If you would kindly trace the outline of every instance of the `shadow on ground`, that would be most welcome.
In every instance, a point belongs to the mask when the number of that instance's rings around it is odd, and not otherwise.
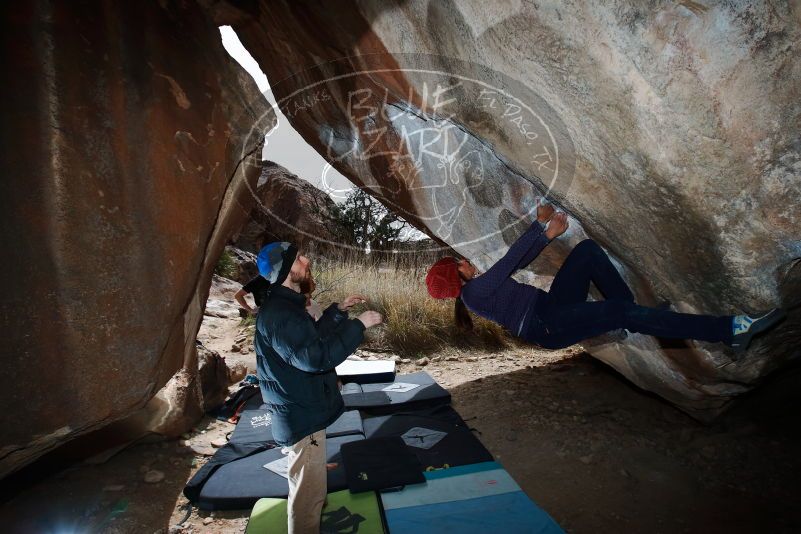
[[[3,532],[44,534],[157,532],[168,525],[184,486],[191,473],[195,456],[176,441],[131,445],[102,463],[87,463],[82,460],[88,456],[71,445],[46,456],[3,481],[3,503],[0,507],[0,522],[3,526]],[[145,475],[152,470],[163,473],[163,479],[153,482],[145,482]]]
[[[570,532],[726,532],[798,532],[801,527],[801,489],[798,484],[801,462],[798,372],[792,371],[712,425],[702,425],[654,396],[636,388],[610,368],[585,354],[561,362],[466,382],[452,389],[454,406],[480,433],[480,438],[529,495]]]

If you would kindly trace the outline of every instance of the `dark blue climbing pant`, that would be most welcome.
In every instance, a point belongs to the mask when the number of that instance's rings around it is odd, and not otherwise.
[[[624,328],[629,331],[667,338],[691,339],[730,343],[732,335],[732,316],[715,316],[680,313],[637,305],[631,291],[606,254],[595,241],[588,239],[579,243],[570,253],[556,275],[547,295],[541,294],[535,305],[534,315],[522,337],[545,348],[562,348],[613,330]],[[587,301],[591,281],[603,295],[605,300],[591,302]]]

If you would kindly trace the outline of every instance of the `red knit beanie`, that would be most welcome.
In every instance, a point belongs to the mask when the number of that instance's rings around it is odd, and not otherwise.
[[[457,262],[455,258],[451,257],[445,257],[435,263],[429,270],[426,277],[426,284],[429,294],[435,299],[455,298],[460,295],[462,287],[462,283],[459,275]]]

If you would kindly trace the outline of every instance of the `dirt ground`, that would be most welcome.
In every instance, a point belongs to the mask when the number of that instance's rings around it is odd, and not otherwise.
[[[399,364],[399,373],[426,370],[453,395],[453,405],[478,432],[481,440],[529,495],[568,532],[585,533],[613,532],[676,533],[801,532],[801,489],[798,482],[801,471],[801,432],[798,394],[755,400],[714,424],[702,425],[655,397],[636,388],[613,371],[576,348],[559,351],[543,351],[526,348],[494,353],[445,352],[432,357],[424,367],[413,361]],[[99,532],[120,533],[225,533],[245,530],[248,511],[207,513],[191,507],[181,493],[184,484],[215,450],[211,443],[223,439],[234,426],[207,417],[181,441],[133,445],[100,464],[81,463],[55,471],[52,475],[12,489],[13,498],[0,506],[0,519],[4,532],[47,533]],[[198,338],[208,347],[255,370],[255,355],[248,349],[231,352],[233,342],[243,332],[238,318],[206,317]]]

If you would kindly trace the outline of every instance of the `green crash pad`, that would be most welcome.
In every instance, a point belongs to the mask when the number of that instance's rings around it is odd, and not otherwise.
[[[322,513],[320,534],[343,534],[348,533],[371,534],[384,534],[378,501],[375,492],[352,494],[348,489],[327,494],[327,502]],[[287,534],[287,499],[269,498],[262,498],[257,501],[252,510],[247,527],[246,534]]]

